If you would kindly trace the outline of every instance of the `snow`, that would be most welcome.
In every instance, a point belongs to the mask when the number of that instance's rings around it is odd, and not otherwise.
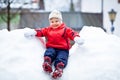
[[[69,61],[67,66],[64,70],[63,76],[62,76],[60,80],[120,80],[120,58],[119,60],[120,54],[120,38],[114,35],[108,34],[104,32],[101,28],[97,28],[92,26],[84,26],[80,33],[81,37],[85,40],[85,44],[81,45],[74,44],[70,50]],[[45,49],[45,48],[40,38],[32,37],[34,38],[25,38],[24,35],[25,29],[19,29],[8,32],[5,28],[4,30],[0,30],[0,76],[0,80],[51,80],[50,76],[43,71],[42,68],[43,56]]]

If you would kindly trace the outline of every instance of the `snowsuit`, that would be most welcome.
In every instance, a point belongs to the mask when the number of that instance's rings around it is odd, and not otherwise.
[[[52,26],[50,26],[40,29],[36,29],[37,34],[35,35],[38,37],[46,37],[47,41],[46,42],[46,46],[47,50],[45,51],[44,56],[49,56],[51,58],[52,62],[55,61],[54,67],[55,66],[56,68],[56,66],[59,62],[63,62],[65,66],[64,67],[67,65],[68,58],[69,54],[69,50],[71,46],[70,45],[70,40],[68,39],[74,40],[74,37],[79,36],[79,34],[71,29],[72,28],[67,27],[63,22],[61,25],[56,28],[52,28]]]

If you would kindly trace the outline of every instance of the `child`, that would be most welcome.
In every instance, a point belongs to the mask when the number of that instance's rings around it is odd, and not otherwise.
[[[65,25],[66,24],[62,22],[62,16],[60,12],[56,10],[53,10],[49,15],[49,20],[50,26],[49,26],[45,28],[38,29],[32,30],[27,30],[29,31],[25,33],[26,38],[27,37],[29,36],[33,36],[35,35],[37,37],[43,37],[43,36],[47,38],[46,44],[46,48],[47,48],[44,54],[44,61],[42,66],[44,71],[49,73],[54,72],[52,73],[52,77],[56,79],[57,78],[62,76],[63,70],[66,66],[68,62],[69,51],[70,47],[70,40],[74,40],[77,43],[81,45],[83,42],[83,41],[80,37],[78,33],[73,30]],[[53,72],[52,68],[52,63],[54,63],[55,70]]]

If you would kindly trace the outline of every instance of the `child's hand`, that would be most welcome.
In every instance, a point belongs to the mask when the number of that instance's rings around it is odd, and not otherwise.
[[[25,29],[24,36],[27,38],[31,38],[35,36],[36,35],[36,31],[34,29],[26,28]]]
[[[79,45],[83,45],[84,43],[84,39],[83,39],[79,37],[75,37],[74,39],[75,43],[77,43]]]

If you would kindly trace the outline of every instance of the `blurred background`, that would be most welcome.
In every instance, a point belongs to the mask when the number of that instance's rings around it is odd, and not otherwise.
[[[120,0],[62,0],[64,1],[58,0],[0,0],[0,30],[4,29],[8,29],[8,31],[14,30],[17,29],[22,29],[26,27],[33,28],[40,28],[45,27],[49,25],[48,18],[49,13],[53,10],[56,9],[61,11],[63,16],[63,20],[66,24],[68,26],[74,29],[75,30],[79,31],[85,26],[93,26],[102,28],[104,31],[110,34],[114,34],[118,36],[120,36]]]

